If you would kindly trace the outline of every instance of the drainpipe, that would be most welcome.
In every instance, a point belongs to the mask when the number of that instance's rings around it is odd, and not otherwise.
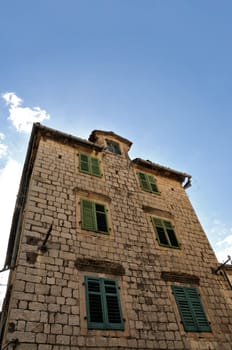
[[[191,183],[191,176],[189,176],[187,177],[187,181],[183,186],[183,187],[185,190],[189,188],[189,186],[190,188],[192,184]]]

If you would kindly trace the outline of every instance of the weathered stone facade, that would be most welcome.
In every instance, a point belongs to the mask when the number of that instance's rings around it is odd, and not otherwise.
[[[33,128],[14,215],[6,260],[6,268],[10,268],[9,284],[2,315],[2,348],[10,341],[8,349],[27,350],[45,350],[96,349],[108,350],[125,349],[210,349],[227,350],[232,349],[232,291],[228,282],[223,274],[214,272],[218,265],[216,258],[187,196],[183,185],[190,182],[190,176],[140,159],[130,160],[128,153],[131,142],[111,132],[96,131],[91,134],[89,142],[36,124]],[[89,329],[88,322],[85,276],[107,279],[111,278],[117,281],[124,329]],[[194,287],[199,292],[204,311],[210,324],[210,332],[185,331],[175,297],[172,292],[172,285]],[[107,232],[102,233],[83,228],[82,200],[105,204],[107,219]],[[151,220],[153,216],[172,222],[178,242],[178,247],[162,246],[158,239]],[[102,176],[96,176],[80,171],[80,152],[99,160]],[[155,193],[142,190],[137,174],[138,170],[154,177],[159,191]],[[120,146],[121,155],[107,149],[106,140],[111,140]]]

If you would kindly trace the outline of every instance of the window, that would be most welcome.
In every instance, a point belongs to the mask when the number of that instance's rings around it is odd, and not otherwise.
[[[152,221],[153,225],[159,244],[159,245],[169,247],[176,248],[180,248],[180,245],[176,237],[176,235],[173,227],[171,223],[171,222],[161,219],[153,217],[152,216]]]
[[[120,301],[119,297],[117,281],[113,279],[98,278],[90,277],[85,276],[86,303],[87,311],[87,315],[88,329],[105,329],[124,330],[124,324],[122,316]]]
[[[99,232],[104,233],[108,233],[109,229],[108,228],[106,210],[105,206],[102,204],[86,200],[81,200],[81,219],[82,229]]]
[[[121,154],[121,151],[118,143],[111,141],[108,140],[106,141],[107,145],[107,149],[111,152],[117,154]]]
[[[151,175],[146,174],[141,172],[136,173],[138,174],[140,185],[142,189],[148,192],[157,193],[159,193],[156,183],[156,182],[153,176]]]
[[[92,157],[88,155],[81,153],[79,155],[79,167],[80,171],[86,173],[97,176],[101,176],[101,172],[100,168],[99,159],[95,157]]]
[[[172,291],[174,295],[178,308],[181,318],[185,331],[200,332],[211,332],[211,328],[204,311],[197,289],[192,287],[172,286]]]

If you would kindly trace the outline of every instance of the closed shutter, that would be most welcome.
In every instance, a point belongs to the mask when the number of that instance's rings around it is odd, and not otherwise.
[[[87,316],[89,328],[101,328],[104,321],[103,318],[103,306],[101,294],[100,281],[99,279],[89,278],[85,278],[86,289],[86,293],[87,311]]]
[[[140,180],[140,185],[143,190],[151,192],[149,191],[151,191],[148,180],[146,176],[146,174],[139,172],[138,171],[139,182]]]
[[[112,328],[118,327],[116,328],[120,329],[123,327],[122,320],[121,312],[120,303],[117,290],[118,288],[116,282],[117,281],[109,280],[104,280],[105,297],[107,310],[107,321]]]
[[[90,172],[89,161],[89,156],[85,154],[81,154],[79,155],[80,159],[80,171],[88,173]]]
[[[98,158],[91,157],[90,159],[91,161],[91,173],[96,176],[101,176],[101,173],[100,166]]]
[[[149,175],[146,176],[148,176],[149,184],[150,182],[151,191],[155,193],[158,193],[159,192],[157,187],[156,182],[153,176]]]
[[[95,157],[92,157],[86,154],[80,153],[79,157],[80,159],[79,163],[80,171],[86,173],[91,174],[95,176],[101,176],[101,171],[100,166],[99,159]]]
[[[179,311],[184,328],[186,331],[201,332],[210,332],[211,330],[209,323],[207,319],[204,311],[196,288],[176,286],[172,286],[172,290],[174,294]]]
[[[100,278],[92,278],[85,276],[86,295],[87,317],[89,329],[109,329],[122,330],[124,329],[124,325],[122,317],[120,302],[118,291],[117,283],[115,280]]]
[[[159,193],[156,183],[156,182],[153,176],[151,175],[146,174],[141,172],[136,173],[138,174],[140,185],[142,189],[146,191],[155,193]]]
[[[95,210],[95,205],[93,202],[85,200],[81,200],[81,204],[82,224],[82,228],[86,230],[89,230],[96,231],[97,227],[96,228]]]
[[[196,289],[194,288],[187,288],[189,302],[190,302],[195,318],[197,326],[199,331],[204,332],[210,332],[211,330],[210,326],[204,311],[203,308],[199,295]]]

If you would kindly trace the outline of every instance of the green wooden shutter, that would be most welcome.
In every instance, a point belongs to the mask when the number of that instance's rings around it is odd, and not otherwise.
[[[115,280],[100,278],[94,278],[85,276],[86,296],[87,317],[89,329],[111,329],[120,330],[124,329],[124,325],[122,317],[121,307],[120,302],[118,291],[117,283]]]
[[[90,159],[91,165],[91,173],[96,176],[101,176],[101,173],[100,166],[98,158],[91,157]]]
[[[104,282],[104,289],[106,308],[107,312],[106,313],[108,328],[113,329],[124,329],[124,324],[122,319],[122,315],[120,301],[118,292],[118,288],[117,284],[115,280],[111,280],[105,279]]]
[[[196,326],[194,320],[194,319],[191,308],[186,297],[185,288],[183,287],[176,286],[172,286],[172,290],[174,294],[179,311],[184,328],[187,331],[196,331]]]
[[[104,328],[103,306],[101,292],[101,288],[100,279],[94,278],[89,278],[85,275],[86,296],[87,316],[88,324],[88,328],[91,329],[95,329]]]
[[[160,219],[154,218],[153,216],[152,221],[157,238],[160,245],[169,246],[169,242],[166,235],[165,230],[163,226],[163,221]]]
[[[210,324],[209,323],[206,316],[202,305],[201,300],[197,291],[195,288],[186,288],[186,289],[188,296],[189,303],[191,304],[195,318],[198,329],[198,331],[205,332],[211,332]]]
[[[148,180],[146,174],[142,173],[143,172],[138,172],[138,174],[140,185],[143,190],[151,192],[151,191]]]
[[[153,176],[151,175],[146,174],[141,172],[138,172],[138,175],[140,183],[141,188],[146,191],[155,193],[159,193],[158,188],[156,184],[156,182]]]
[[[156,182],[153,176],[149,175],[147,175],[150,185],[151,191],[155,193],[159,193],[156,183]]]
[[[80,156],[80,161],[79,165],[80,167],[80,171],[83,172],[97,176],[101,176],[100,164],[98,158],[94,157],[92,157],[86,154],[80,153],[79,158]]]
[[[170,245],[173,247],[179,248],[179,244],[177,239],[176,236],[175,232],[171,223],[172,222],[166,221],[164,221],[164,225],[167,233],[167,235],[169,239]]]
[[[163,246],[175,248],[180,248],[180,245],[177,239],[175,232],[171,223],[171,222],[153,217],[152,216],[152,221],[153,225],[159,244]]]
[[[172,286],[172,290],[174,294],[179,311],[184,328],[186,331],[201,332],[211,332],[210,326],[205,314],[196,288],[176,286]]]
[[[81,217],[82,227],[83,229],[88,230],[96,231],[97,227],[96,226],[95,209],[95,205],[93,202],[86,200],[81,200],[81,211],[82,219]]]
[[[88,173],[90,172],[89,161],[89,156],[85,154],[80,153],[79,157],[80,163],[80,171],[83,172]]]

